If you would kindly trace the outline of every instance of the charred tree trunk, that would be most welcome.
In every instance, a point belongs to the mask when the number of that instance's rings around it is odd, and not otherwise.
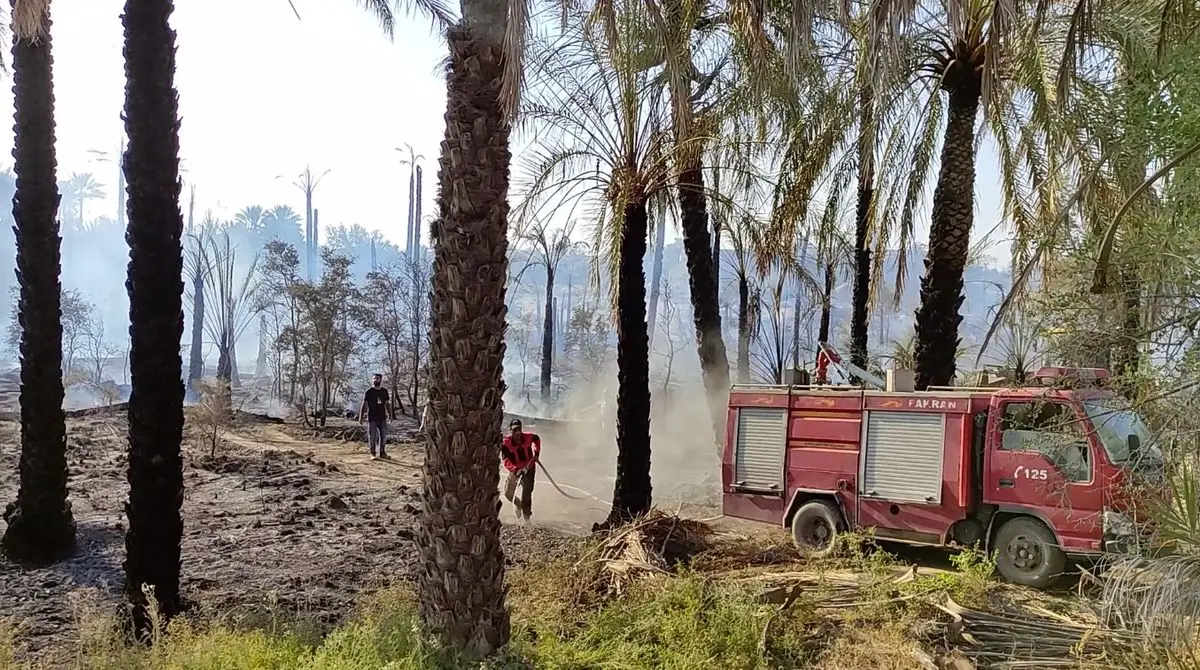
[[[824,280],[821,313],[819,323],[818,341],[824,343],[829,343],[834,277],[834,265],[831,263],[827,263],[824,269]]]
[[[652,350],[658,323],[658,307],[660,298],[662,270],[665,244],[666,219],[665,206],[660,208],[655,223],[655,240],[653,248],[650,295],[648,309],[649,344]]]
[[[860,176],[856,208],[854,265],[855,273],[852,302],[851,339],[851,362],[860,368],[867,369],[868,347],[869,305],[872,261],[869,238],[870,222],[870,209],[874,194],[873,185],[873,174],[869,171],[864,171]]]
[[[548,261],[547,268],[541,360],[540,381],[541,399],[544,407],[549,408],[551,399],[552,369],[554,337],[554,294],[555,270]]]
[[[722,332],[717,275],[720,267],[714,258],[713,249],[719,243],[719,237],[715,242],[709,239],[707,208],[699,156],[692,164],[681,171],[679,178],[679,196],[685,253],[688,267],[694,319],[703,382],[715,439],[718,444],[723,443],[729,386],[729,366]]]
[[[179,343],[183,333],[182,286],[182,214],[180,208],[178,94],[174,86],[175,34],[170,25],[172,0],[126,0],[124,15],[126,91],[124,114],[128,145],[124,161],[128,183],[130,261],[127,282],[130,305],[130,361],[132,388],[129,404],[128,524],[125,539],[125,592],[133,608],[134,629],[140,637],[150,633],[156,618],[151,616],[143,587],[151,587],[161,620],[169,619],[181,610],[180,588],[183,482],[181,447],[184,421],[182,371]]]
[[[205,316],[205,300],[203,274],[198,267],[193,276],[193,314],[191,338],[191,343],[189,353],[189,369],[188,373],[189,389],[195,392],[195,382],[203,377],[204,373],[203,338],[203,328]]]
[[[231,339],[229,350],[229,371],[230,375],[229,380],[232,388],[237,388],[241,386],[239,367],[237,360],[236,341]]]
[[[63,409],[61,298],[59,221],[55,218],[59,203],[56,176],[54,104],[49,10],[48,3],[42,18],[44,33],[37,37],[17,35],[13,45],[13,84],[15,115],[14,169],[16,177],[13,209],[19,303],[21,378],[20,396],[21,446],[19,469],[20,488],[15,502],[7,505],[2,518],[8,523],[0,547],[14,561],[48,565],[74,552],[76,527],[68,497],[65,416]]]
[[[414,255],[415,260],[419,263],[422,259],[421,236],[422,214],[422,168],[419,164],[415,169],[416,176],[415,181],[415,202],[413,206],[413,233]]]
[[[618,375],[617,420],[617,466],[612,509],[606,523],[612,526],[648,512],[652,504],[650,422],[649,355],[646,319],[646,291],[643,261],[646,252],[648,227],[646,206],[644,202],[635,202],[625,207],[620,246],[620,264],[618,272],[618,335],[617,353]]]
[[[737,381],[744,384],[749,382],[750,336],[751,327],[750,318],[750,294],[748,278],[744,274],[740,274],[738,278],[739,301],[738,306],[738,341],[737,364]]]

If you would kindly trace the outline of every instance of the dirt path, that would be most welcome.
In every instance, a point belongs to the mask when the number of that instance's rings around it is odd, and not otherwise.
[[[414,532],[419,510],[421,449],[409,442],[391,446],[394,462],[369,461],[365,445],[292,436],[287,426],[247,422],[228,434],[216,458],[200,447],[186,446],[183,555],[185,595],[202,611],[230,617],[261,616],[267,602],[272,612],[303,616],[326,626],[336,622],[352,610],[362,593],[414,578],[416,551]],[[125,417],[119,414],[68,421],[69,490],[78,527],[79,550],[72,559],[46,569],[24,569],[0,560],[0,618],[19,622],[22,654],[69,653],[77,639],[80,601],[107,610],[121,601],[125,499]],[[510,563],[520,563],[532,556],[554,555],[568,550],[571,540],[552,528],[504,526],[501,537]],[[18,424],[0,420],[0,501],[14,499],[17,489]]]

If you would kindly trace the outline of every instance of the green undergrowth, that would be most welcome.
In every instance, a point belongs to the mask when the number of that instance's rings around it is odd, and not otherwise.
[[[626,583],[620,593],[609,592],[610,580],[585,548],[577,556],[511,571],[509,578],[513,626],[512,643],[504,656],[485,663],[486,668],[542,668],[567,670],[645,668],[695,669],[842,668],[918,668],[909,628],[920,617],[931,616],[929,603],[945,595],[969,601],[983,596],[990,578],[990,563],[976,556],[964,554],[958,574],[935,574],[900,584],[892,583],[897,565],[883,552],[858,553],[821,564],[779,563],[769,551],[742,548],[743,555],[702,555],[675,574],[643,578]],[[123,646],[109,621],[94,614],[80,624],[81,640],[68,656],[48,665],[16,665],[4,627],[0,625],[0,670],[64,667],[86,670],[394,670],[468,667],[431,651],[418,634],[415,602],[411,593],[396,590],[375,594],[345,623],[321,637],[312,626],[271,617],[236,623],[213,618],[174,622],[150,648]],[[860,606],[832,611],[817,607],[823,594],[818,590],[795,599],[785,608],[760,601],[764,583],[746,576],[765,571],[810,570],[816,568],[864,573]],[[712,571],[720,563],[733,570]]]

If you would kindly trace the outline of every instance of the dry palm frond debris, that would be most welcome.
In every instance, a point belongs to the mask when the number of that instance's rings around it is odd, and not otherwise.
[[[1087,662],[1087,667],[1109,667],[1089,663],[1132,653],[1139,647],[1139,636],[1131,632],[1106,629],[1091,621],[1076,621],[1066,616],[1039,609],[1036,615],[1026,612],[991,613],[965,607],[948,598],[939,608],[950,617],[942,633],[947,647],[956,647],[979,667],[1006,670],[1012,668],[1076,668]]]
[[[676,566],[686,562],[709,547],[710,541],[715,532],[712,527],[701,521],[684,518],[655,509],[612,532],[598,547],[598,559],[607,582],[606,592],[620,594],[632,580],[642,576],[670,573]]]

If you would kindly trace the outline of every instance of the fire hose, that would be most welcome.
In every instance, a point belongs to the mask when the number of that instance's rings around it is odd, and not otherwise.
[[[578,496],[572,495],[563,490],[557,483],[552,476],[549,471],[540,460],[540,454],[535,460],[535,462],[540,468],[552,485],[560,494],[569,499],[576,500],[583,500],[589,498],[595,499],[595,497],[589,494],[584,496]]]

